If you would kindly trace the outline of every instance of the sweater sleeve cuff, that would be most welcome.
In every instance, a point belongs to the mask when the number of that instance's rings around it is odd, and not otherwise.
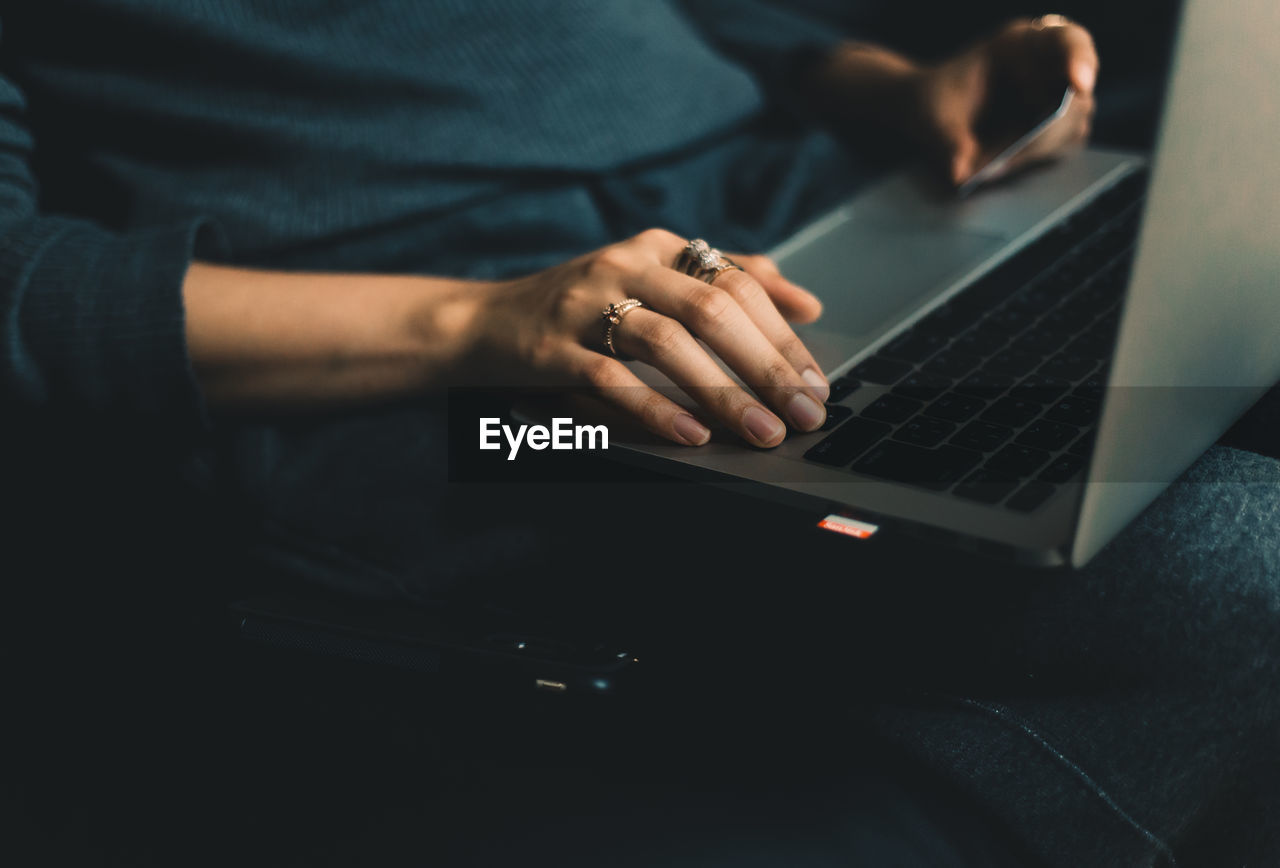
[[[208,415],[186,349],[182,285],[192,259],[214,253],[221,247],[220,234],[213,222],[200,217],[169,227],[117,236],[85,221],[46,216],[7,228],[0,240],[0,286],[9,291],[4,313],[7,376],[20,402],[45,410],[115,416],[200,431],[209,429]]]

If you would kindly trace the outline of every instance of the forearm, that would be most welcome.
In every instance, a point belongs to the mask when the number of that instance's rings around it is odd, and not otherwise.
[[[861,141],[891,147],[914,144],[921,134],[914,122],[921,84],[926,68],[907,58],[888,49],[867,43],[845,42],[815,60],[801,71],[801,92],[805,94],[810,112],[821,121]]]
[[[446,385],[463,369],[472,347],[480,284],[460,280],[391,275],[290,273],[244,269],[193,263],[183,285],[188,350],[196,377],[211,410],[253,406],[317,407],[400,398]]]

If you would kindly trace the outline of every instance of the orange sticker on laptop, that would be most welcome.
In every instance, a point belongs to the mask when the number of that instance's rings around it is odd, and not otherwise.
[[[861,539],[867,539],[878,531],[878,526],[836,514],[831,514],[817,524],[820,528]]]

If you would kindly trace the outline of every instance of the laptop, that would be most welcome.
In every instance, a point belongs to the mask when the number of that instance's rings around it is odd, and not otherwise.
[[[1280,31],[1280,6],[1268,0],[1187,0],[1183,8],[1157,144],[1152,156],[1096,148],[966,197],[940,196],[905,173],[887,177],[770,251],[787,276],[816,293],[826,305],[822,320],[798,330],[832,382],[827,424],[821,432],[793,435],[772,451],[751,450],[724,436],[696,450],[639,438],[611,444],[633,461],[811,508],[824,527],[864,537],[889,529],[1028,564],[1083,566],[1280,378],[1280,161],[1274,152],[1280,137],[1280,58],[1272,36]]]

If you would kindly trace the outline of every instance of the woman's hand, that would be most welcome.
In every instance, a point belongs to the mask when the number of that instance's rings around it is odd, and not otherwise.
[[[989,39],[954,58],[926,71],[920,79],[918,105],[920,137],[925,148],[933,152],[953,183],[961,184],[1005,147],[1059,105],[1066,87],[1074,89],[1073,126],[1053,143],[1052,149],[1035,154],[1038,159],[1060,156],[1087,141],[1094,109],[1093,93],[1100,61],[1088,30],[1057,15],[1039,19],[1015,21]]]
[[[687,241],[667,231],[653,229],[544,271],[483,288],[473,362],[486,366],[489,380],[534,374],[534,382],[563,387],[585,387],[665,439],[693,446],[708,442],[710,430],[683,407],[647,386],[606,348],[603,310],[613,303],[636,297],[645,306],[630,311],[614,329],[613,340],[618,351],[655,367],[699,403],[707,420],[720,423],[755,446],[772,447],[784,440],[787,426],[809,432],[823,425],[829,388],[815,360],[786,322],[816,320],[822,307],[815,297],[783,278],[770,260],[761,256],[734,256],[745,270],[725,269],[709,285],[671,267]],[[751,389],[743,389],[716,363],[699,338]]]
[[[1088,30],[1057,15],[1012,22],[986,40],[937,66],[921,66],[898,54],[873,45],[849,43],[838,48],[808,70],[802,84],[813,111],[854,141],[887,150],[907,148],[929,156],[951,183],[961,184],[1006,146],[1057,108],[1068,85],[1074,89],[1073,127],[1036,156],[1041,159],[1062,154],[1086,141],[1094,108],[1093,91],[1100,62]]]
[[[634,296],[644,302],[614,327],[616,349],[656,367],[702,405],[704,419],[722,424],[756,446],[775,446],[785,437],[784,421],[796,430],[810,431],[823,424],[829,388],[816,363],[786,322],[816,320],[822,307],[815,297],[786,280],[765,256],[741,256],[736,259],[746,270],[723,270],[710,285],[672,267],[686,242],[668,231],[652,230],[546,270],[514,280],[491,282],[402,275],[290,273],[193,263],[183,284],[187,345],[196,379],[214,411],[318,409],[403,398],[446,387],[488,384],[553,386],[578,391],[584,386],[661,436],[682,444],[701,445],[711,434],[702,421],[639,379],[605,347],[604,308]],[[746,391],[716,363],[695,334],[751,389]]]

